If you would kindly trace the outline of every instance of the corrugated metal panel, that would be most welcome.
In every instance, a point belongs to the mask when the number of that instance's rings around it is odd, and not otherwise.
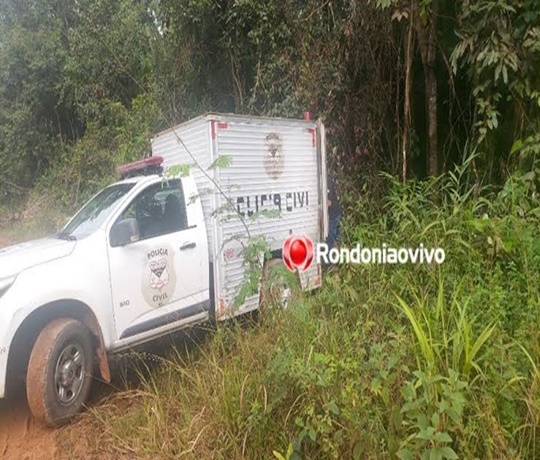
[[[251,237],[264,236],[273,250],[281,248],[284,240],[290,234],[307,234],[315,244],[318,240],[319,194],[317,151],[314,136],[315,124],[301,122],[255,120],[236,118],[227,120],[227,126],[217,131],[217,154],[231,157],[230,167],[219,169],[219,182],[242,212],[246,213],[244,221]],[[221,217],[220,236],[223,255],[228,254],[220,283],[222,297],[228,305],[234,300],[243,282],[245,269],[240,252],[243,244],[247,243],[247,232],[239,217],[232,213],[229,219]],[[301,276],[303,287],[307,288],[316,281],[318,267],[314,266]],[[258,295],[247,300],[241,310],[254,308],[258,303]],[[265,210],[276,213],[280,204],[281,210],[278,217],[267,218],[259,214]],[[278,150],[276,157],[272,157],[271,150]],[[254,212],[250,219],[247,215],[249,211]]]

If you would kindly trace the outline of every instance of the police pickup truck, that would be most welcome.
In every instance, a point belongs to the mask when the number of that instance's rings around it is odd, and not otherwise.
[[[238,306],[235,300],[244,281],[247,268],[243,252],[250,237],[265,237],[273,257],[280,258],[283,242],[291,235],[302,235],[315,243],[324,240],[327,228],[325,147],[324,126],[320,121],[282,119],[208,113],[157,135],[151,141],[152,154],[148,158],[117,168],[124,179],[101,190],[54,236],[0,249],[0,399],[9,394],[10,382],[23,378],[30,408],[35,418],[49,425],[60,425],[71,419],[84,406],[94,376],[110,382],[109,358],[111,354],[205,321],[221,321],[259,308],[260,292],[248,296]],[[298,274],[302,289],[309,290],[321,285],[320,267],[314,263]]]

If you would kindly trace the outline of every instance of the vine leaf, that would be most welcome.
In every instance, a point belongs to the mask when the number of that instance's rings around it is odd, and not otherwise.
[[[208,169],[212,169],[210,170],[221,168],[228,168],[232,163],[232,157],[228,155],[219,155],[214,162],[210,165]]]

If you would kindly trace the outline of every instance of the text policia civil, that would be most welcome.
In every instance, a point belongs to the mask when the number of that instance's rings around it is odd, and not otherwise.
[[[280,212],[292,212],[294,209],[307,207],[309,204],[309,191],[301,191],[299,192],[271,193],[248,196],[239,196],[236,200],[237,211],[240,216],[245,217],[250,217],[259,212],[276,210]]]

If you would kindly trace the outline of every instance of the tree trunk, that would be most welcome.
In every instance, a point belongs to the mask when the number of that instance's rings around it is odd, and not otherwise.
[[[230,57],[229,61],[230,63],[231,77],[233,84],[234,93],[235,109],[237,113],[244,113],[244,87],[243,80],[241,74],[241,67],[240,60],[237,55],[230,51],[229,56]]]
[[[407,178],[407,159],[408,143],[410,127],[410,97],[411,79],[410,77],[412,60],[411,53],[413,35],[414,21],[413,6],[412,4],[409,13],[409,25],[406,55],[406,72],[405,83],[404,106],[404,122],[402,142],[402,181],[405,182]]]
[[[429,140],[428,163],[428,172],[430,176],[438,176],[438,140],[437,117],[437,85],[435,73],[431,68],[426,78],[426,93],[428,100],[428,136]]]
[[[431,4],[431,8],[425,18],[420,17],[417,1],[412,2],[415,4],[417,36],[424,70],[425,80],[425,90],[428,127],[428,142],[427,163],[428,175],[433,176],[438,175],[438,141],[437,118],[437,83],[435,71],[436,55],[436,32],[437,0],[434,0]]]

